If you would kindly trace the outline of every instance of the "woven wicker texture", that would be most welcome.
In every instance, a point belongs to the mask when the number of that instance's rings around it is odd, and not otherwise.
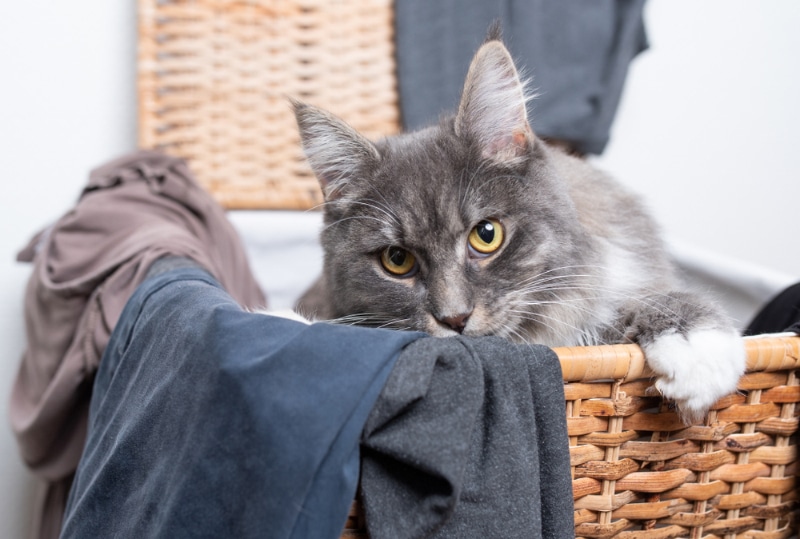
[[[573,480],[576,537],[594,538],[643,539],[740,537],[774,539],[797,535],[797,434],[800,396],[800,336],[745,338],[748,356],[748,373],[740,380],[738,393],[718,401],[702,423],[686,428],[665,402],[648,391],[652,384],[639,347],[632,345],[568,348],[557,349],[565,381],[566,410]],[[342,537],[367,537],[357,502],[353,507]]]
[[[398,132],[399,118],[393,49],[392,6],[389,0],[139,0],[139,146],[158,149],[187,159],[199,180],[227,208],[306,209],[322,202],[319,187],[302,156],[299,137],[287,97],[297,98],[333,111],[368,136],[376,137]]]

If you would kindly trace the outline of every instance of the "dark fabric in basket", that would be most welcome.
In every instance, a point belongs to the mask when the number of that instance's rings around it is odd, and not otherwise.
[[[800,334],[800,283],[796,283],[783,290],[773,298],[758,312],[745,330],[745,335],[755,335],[787,331]]]
[[[66,495],[84,444],[92,380],[101,357],[124,306],[155,260],[169,254],[187,256],[209,270],[239,303],[255,308],[265,306],[266,300],[251,271],[242,244],[221,207],[198,185],[184,161],[155,152],[142,151],[121,157],[93,171],[78,203],[50,227],[36,236],[20,254],[18,259],[35,262],[25,295],[26,347],[13,388],[9,407],[10,421],[26,464],[47,484],[47,491],[39,503],[32,536],[44,539],[58,536]]]
[[[395,539],[433,537],[466,539],[494,537],[517,538],[574,538],[572,492],[562,377],[559,360],[549,347],[511,344],[498,338],[457,339],[424,339],[411,344],[399,359],[364,429],[361,488],[370,539]]]
[[[418,333],[301,323],[243,310],[206,271],[168,261],[167,267],[179,267],[146,279],[125,308],[104,355],[95,380],[86,447],[69,498],[62,537],[205,537],[338,538],[358,485],[360,440],[364,448],[362,487],[372,537],[569,537],[572,529],[571,487],[562,383],[557,357],[545,347],[514,345],[496,338],[430,339]]]
[[[531,88],[537,96],[528,106],[529,118],[534,131],[541,136],[564,140],[583,153],[601,153],[606,146],[631,59],[648,46],[642,16],[644,0],[587,0],[566,2],[519,0],[405,0],[395,4],[396,52],[402,118],[405,129],[414,129],[432,123],[444,112],[456,109],[471,57],[484,38],[489,24],[496,19],[502,23],[505,41],[525,76],[532,77]]]
[[[126,307],[101,362],[95,382],[86,447],[69,498],[62,537],[95,537],[338,538],[356,491],[359,458],[358,441],[364,423],[402,347],[423,334],[320,324],[312,325],[245,311],[203,270],[186,268],[170,271],[144,281]]]

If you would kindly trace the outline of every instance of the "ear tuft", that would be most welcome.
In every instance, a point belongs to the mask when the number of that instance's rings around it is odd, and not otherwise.
[[[327,111],[293,99],[291,101],[299,129],[304,152],[321,186],[325,199],[329,201],[341,197],[352,180],[366,174],[381,158],[374,145],[345,122]]]
[[[502,164],[513,165],[523,162],[534,137],[527,120],[526,101],[524,87],[510,54],[500,41],[490,40],[480,47],[470,66],[455,122],[456,133],[477,143],[483,157]]]
[[[486,37],[483,43],[487,43],[491,41],[503,41],[502,32],[502,24],[500,19],[495,19],[490,25],[488,29]]]

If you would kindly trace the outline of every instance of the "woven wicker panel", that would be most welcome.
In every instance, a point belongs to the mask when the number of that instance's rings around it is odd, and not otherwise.
[[[391,0],[139,0],[139,142],[141,147],[158,149],[187,159],[199,180],[227,208],[305,209],[321,203],[321,193],[301,154],[298,132],[286,96],[291,96],[333,111],[368,136],[375,137],[398,132],[399,118],[393,49],[392,11]]]
[[[686,428],[666,403],[650,394],[651,380],[639,347],[629,345],[555,349],[560,359],[565,381],[566,410],[572,470],[576,537],[595,538],[641,539],[741,537],[771,539],[791,537],[797,533],[798,501],[796,477],[798,470],[797,434],[800,396],[800,336],[747,338],[748,372],[739,382],[739,393],[719,400],[702,423]],[[352,508],[342,538],[368,537],[357,501]]]

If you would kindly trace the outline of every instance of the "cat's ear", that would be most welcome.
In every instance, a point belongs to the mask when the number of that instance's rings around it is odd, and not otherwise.
[[[313,106],[292,99],[292,103],[299,128],[303,149],[311,167],[319,181],[327,201],[334,200],[342,195],[351,180],[365,174],[379,162],[380,156],[374,145],[342,120],[328,112]]]
[[[527,119],[526,98],[524,87],[510,54],[499,40],[489,40],[481,46],[470,65],[455,122],[456,134],[468,138],[477,144],[483,157],[502,164],[513,165],[524,160],[530,146],[535,140]]]

